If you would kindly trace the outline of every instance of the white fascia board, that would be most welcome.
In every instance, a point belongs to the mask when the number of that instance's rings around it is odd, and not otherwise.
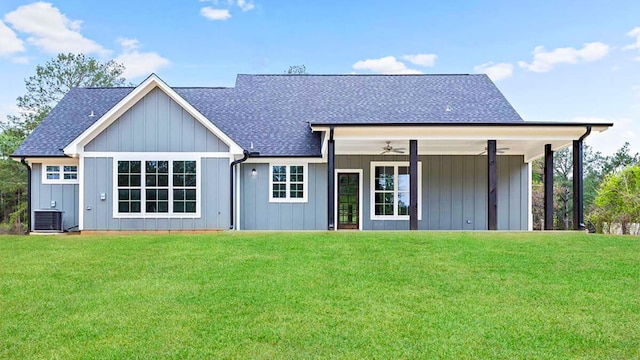
[[[63,157],[25,157],[25,161],[26,161],[30,164],[34,164],[38,163],[45,164],[68,165],[79,165],[79,158]],[[21,158],[12,158],[16,161],[20,162]]]
[[[360,140],[364,139],[375,140],[387,140],[392,139],[397,141],[402,140],[485,140],[489,139],[494,140],[576,140],[584,134],[586,130],[585,126],[560,126],[556,125],[542,126],[528,126],[524,125],[514,126],[484,126],[480,125],[458,126],[410,126],[342,126],[334,128],[334,140]],[[608,127],[600,126],[592,129],[592,133],[604,131]],[[313,128],[318,131],[322,128]]]
[[[243,149],[230,138],[214,125],[210,121],[170,87],[156,75],[152,74],[130,93],[126,96],[99,119],[63,149],[64,153],[70,156],[76,156],[83,153],[84,146],[96,137],[123,114],[154,89],[158,87],[205,127],[229,146],[231,153],[238,154],[242,153]]]

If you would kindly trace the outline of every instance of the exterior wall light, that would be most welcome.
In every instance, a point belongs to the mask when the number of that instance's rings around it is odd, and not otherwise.
[[[254,176],[256,176],[257,175],[257,171],[254,167],[251,171],[251,175]]]

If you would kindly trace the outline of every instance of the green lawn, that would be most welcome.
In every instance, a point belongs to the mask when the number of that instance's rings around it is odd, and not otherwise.
[[[335,358],[552,359],[640,359],[640,238],[564,233],[319,232],[315,233],[227,233],[200,235],[60,236],[0,237],[0,358],[177,358]]]

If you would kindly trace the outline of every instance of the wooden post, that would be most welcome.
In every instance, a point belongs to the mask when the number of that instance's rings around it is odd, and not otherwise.
[[[583,144],[582,139],[573,141],[573,230],[580,230],[585,228],[584,222],[583,201]]]
[[[544,230],[553,230],[553,215],[554,195],[553,193],[554,185],[553,152],[551,148],[551,144],[545,144],[544,171]]]
[[[409,171],[410,175],[410,205],[409,209],[410,221],[410,230],[418,230],[418,172],[420,171],[418,168],[418,151],[417,140],[410,140],[410,167]]]
[[[488,230],[497,230],[497,149],[496,140],[487,140],[488,180],[488,211],[487,215],[488,223]]]

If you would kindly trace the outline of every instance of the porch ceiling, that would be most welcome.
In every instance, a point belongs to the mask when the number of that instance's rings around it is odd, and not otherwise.
[[[395,148],[406,148],[405,153],[408,157],[409,140],[413,139],[418,140],[418,155],[481,155],[485,150],[488,140],[497,140],[499,155],[524,155],[524,161],[528,162],[544,155],[544,148],[546,144],[551,144],[554,152],[571,145],[573,140],[579,139],[586,131],[586,124],[570,124],[562,127],[558,124],[543,126],[538,123],[530,126],[523,125],[517,126],[372,126],[367,127],[359,126],[339,126],[334,128],[335,154],[360,154],[365,155],[380,154],[387,141]],[[593,133],[605,131],[611,124],[591,124]],[[314,131],[325,130],[319,127],[314,126]],[[395,153],[388,153],[392,155],[402,155]]]

